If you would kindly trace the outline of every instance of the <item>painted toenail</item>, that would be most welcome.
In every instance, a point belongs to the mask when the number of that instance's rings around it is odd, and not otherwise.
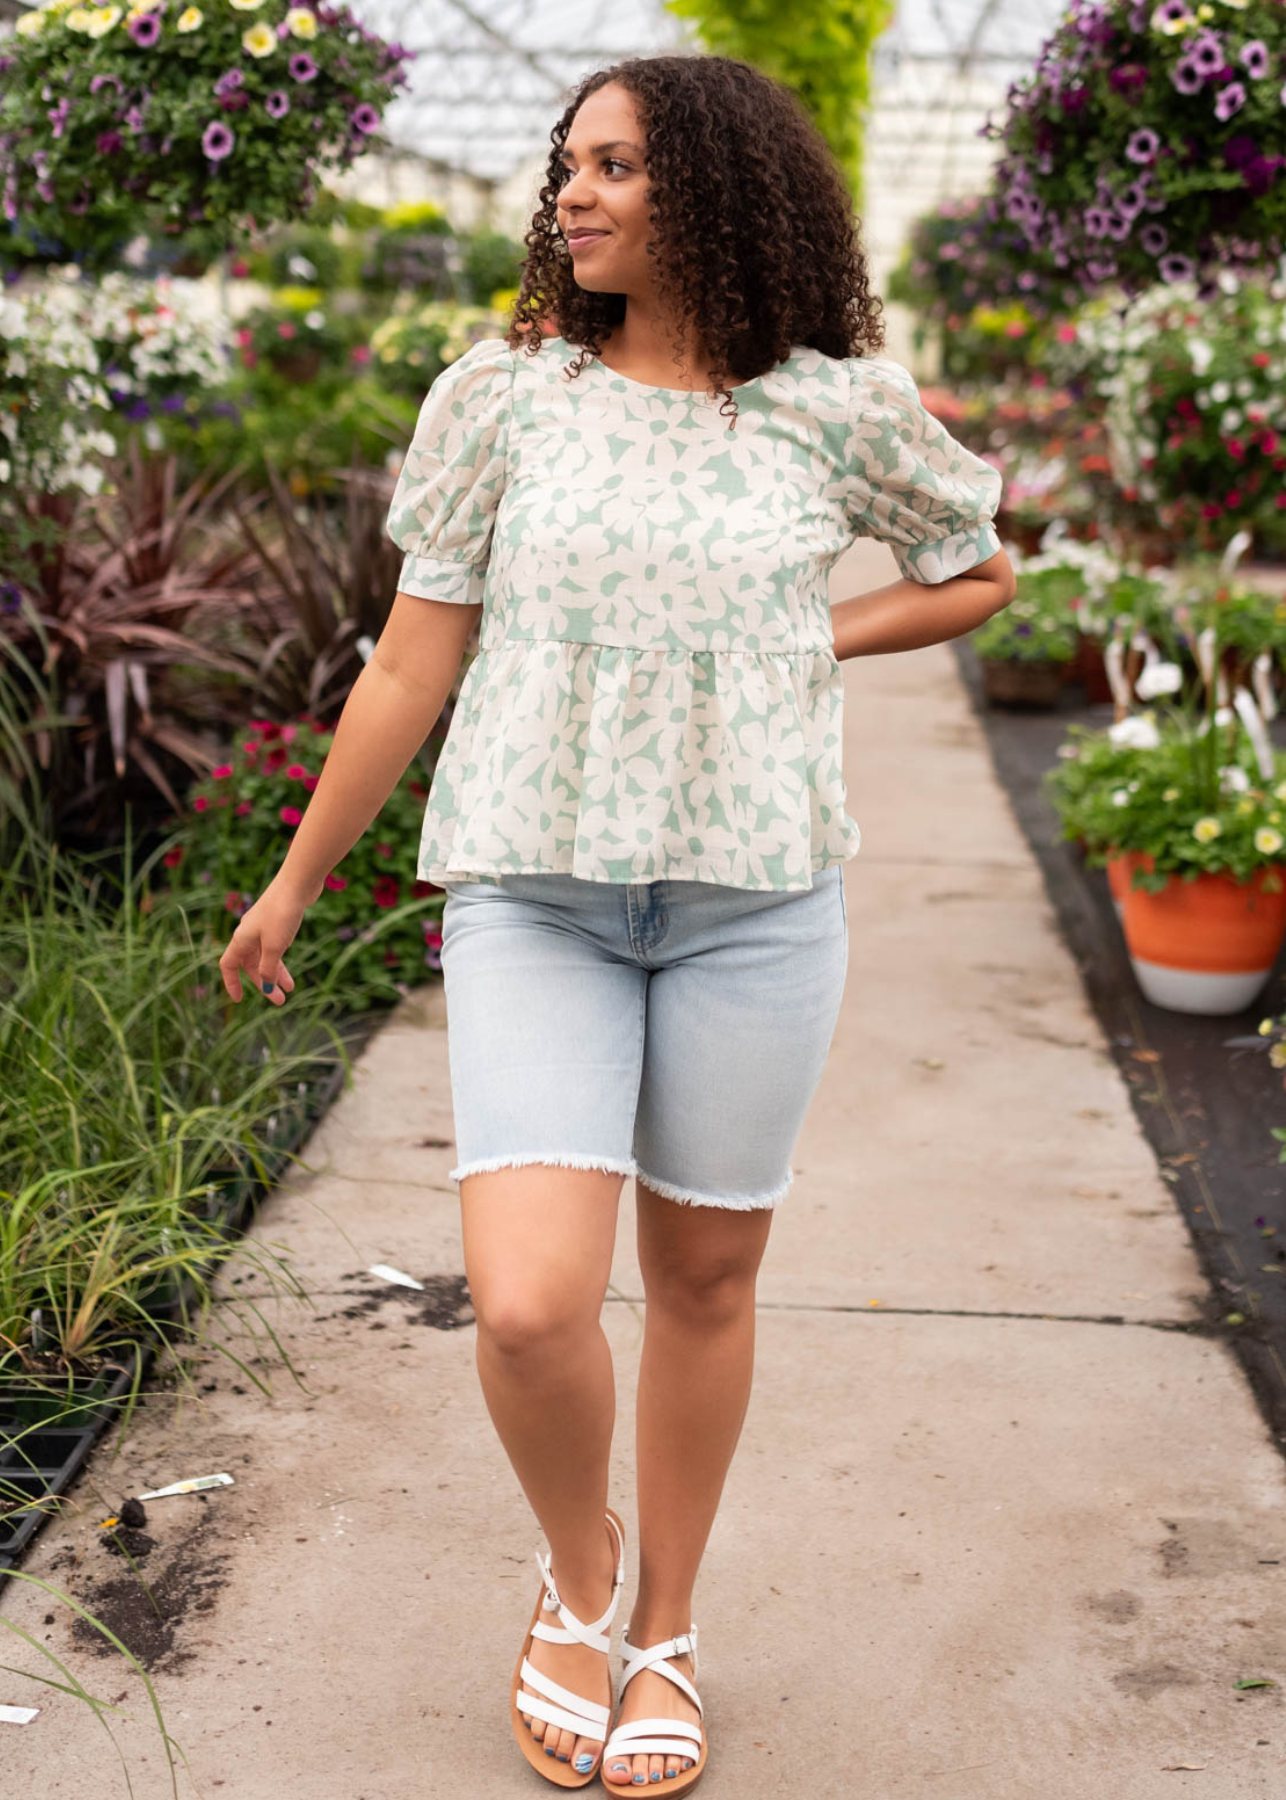
[[[644,1776],[640,1774],[633,1775],[633,1782],[637,1784],[643,1784],[645,1780]]]
[[[578,1772],[585,1773],[593,1766],[594,1756],[590,1753],[583,1753],[575,1759],[574,1766]]]
[[[550,1756],[553,1756],[555,1753],[551,1747],[545,1746],[545,1753]]]
[[[568,1753],[558,1753],[557,1760],[569,1761],[570,1759]]]
[[[659,1781],[661,1778],[661,1772],[653,1772],[649,1778],[653,1781]]]

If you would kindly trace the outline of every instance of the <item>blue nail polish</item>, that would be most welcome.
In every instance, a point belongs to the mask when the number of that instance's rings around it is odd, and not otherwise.
[[[555,1754],[551,1747],[545,1747],[545,1754],[549,1756],[553,1756]]]
[[[262,991],[266,994],[271,994],[275,985],[271,982],[266,981],[261,983]]]
[[[592,1753],[583,1753],[575,1759],[574,1766],[578,1772],[583,1773],[587,1772],[592,1767],[594,1759]]]
[[[645,1780],[644,1776],[640,1774],[633,1775],[633,1782],[636,1784],[643,1784]]]
[[[649,1778],[653,1781],[658,1781],[662,1778],[660,1772],[653,1772]]]

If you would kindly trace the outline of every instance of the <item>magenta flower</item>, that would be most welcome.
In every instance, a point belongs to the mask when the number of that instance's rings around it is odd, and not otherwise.
[[[300,810],[292,806],[285,806],[279,809],[279,816],[284,823],[292,826],[297,825],[301,822],[303,815]]]
[[[90,81],[90,94],[97,93],[102,86],[109,84],[114,85],[118,93],[124,92],[124,85],[119,76],[113,73],[95,75]]]
[[[291,56],[288,65],[288,70],[291,78],[298,82],[308,82],[315,78],[319,71],[318,66],[307,52],[299,52]]]
[[[373,105],[364,103],[356,108],[351,116],[351,123],[356,130],[364,134],[369,134],[378,129],[380,122],[380,115]]]
[[[1224,65],[1225,58],[1223,46],[1216,34],[1208,30],[1202,32],[1189,43],[1187,54],[1194,66],[1207,76],[1217,73]]]
[[[234,134],[228,126],[219,121],[214,121],[207,127],[202,139],[202,147],[205,154],[211,162],[217,162],[227,157],[232,151],[235,141]]]
[[[237,66],[228,71],[217,80],[213,89],[215,96],[221,98],[235,90],[243,87],[245,79],[243,71]]]
[[[71,110],[70,101],[65,95],[54,108],[50,108],[47,115],[53,126],[52,136],[56,139],[62,136],[64,127]]]
[[[1239,59],[1246,68],[1251,79],[1260,79],[1268,74],[1270,65],[1270,55],[1266,44],[1261,40],[1251,40],[1244,45],[1239,54]]]
[[[275,119],[283,118],[290,110],[290,101],[286,93],[282,90],[273,90],[266,98],[264,104],[269,115]]]
[[[151,47],[162,33],[160,19],[153,13],[142,14],[130,21],[128,28],[129,34],[136,44],[144,48]]]
[[[97,134],[95,142],[98,155],[109,155],[117,152],[123,147],[123,140],[120,134],[113,129]]]
[[[1215,114],[1221,121],[1225,121],[1235,114],[1246,101],[1246,91],[1240,82],[1230,82],[1220,89],[1215,101]]]
[[[1199,91],[1203,84],[1203,77],[1200,71],[1186,55],[1174,67],[1171,72],[1171,82],[1181,94],[1192,95]]]

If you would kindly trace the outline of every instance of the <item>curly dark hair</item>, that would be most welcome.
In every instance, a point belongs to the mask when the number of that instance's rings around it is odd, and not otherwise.
[[[575,377],[625,314],[625,295],[588,291],[577,284],[555,207],[566,173],[560,157],[574,117],[586,97],[611,81],[630,91],[647,136],[647,201],[656,236],[655,267],[681,326],[691,323],[711,368],[712,384],[737,417],[736,401],[725,379],[753,380],[786,359],[793,345],[808,345],[838,359],[883,349],[882,301],[871,293],[851,197],[838,161],[791,89],[747,63],[710,53],[631,58],[586,76],[551,132],[551,152],[537,211],[523,240],[528,252],[506,342],[538,355],[545,321],[556,320],[559,334],[582,349],[568,370]]]

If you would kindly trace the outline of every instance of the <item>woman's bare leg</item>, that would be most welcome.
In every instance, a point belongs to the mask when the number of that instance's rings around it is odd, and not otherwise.
[[[772,1221],[772,1208],[743,1210],[674,1202],[637,1182],[638,1248],[646,1295],[646,1319],[637,1400],[639,1583],[629,1625],[629,1641],[639,1648],[690,1629],[695,1579],[749,1402],[754,1362],[755,1282]],[[697,1720],[697,1710],[678,1687],[662,1675],[644,1669],[625,1690],[617,1723],[655,1715]],[[604,1771],[608,1780],[626,1785],[683,1770],[690,1761],[640,1753],[623,1759],[613,1754]],[[672,1658],[675,1667],[692,1677],[691,1656]]]
[[[610,1602],[617,1543],[605,1519],[610,1451],[615,1413],[613,1365],[600,1317],[611,1266],[623,1175],[534,1163],[466,1176],[460,1182],[465,1269],[477,1320],[477,1368],[490,1416],[547,1540],[557,1589],[571,1610],[585,1622],[599,1617]],[[611,1669],[604,1655],[582,1644],[558,1645],[535,1639],[529,1654],[533,1666],[579,1695],[611,1705]],[[592,1768],[602,1744],[532,1718],[532,1734],[561,1759]]]

